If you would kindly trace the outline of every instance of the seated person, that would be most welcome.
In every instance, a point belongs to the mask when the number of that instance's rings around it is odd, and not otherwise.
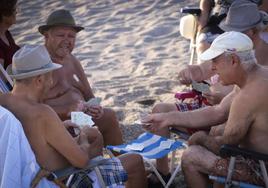
[[[122,134],[114,111],[110,109],[99,106],[91,106],[86,104],[85,102],[94,97],[88,81],[83,69],[79,61],[72,53],[75,43],[77,33],[83,29],[83,27],[76,25],[74,19],[69,11],[65,10],[57,10],[49,14],[46,25],[39,26],[39,31],[44,37],[45,41],[45,45],[51,57],[54,62],[63,66],[62,68],[53,72],[53,84],[50,91],[47,94],[44,99],[44,103],[47,104],[53,108],[62,120],[70,119],[70,111],[78,111],[80,110],[92,116],[95,123],[98,127],[104,138],[104,143],[114,145],[122,144]]]
[[[232,5],[229,10],[226,20],[220,25],[224,30],[229,31],[239,31],[244,33],[248,35],[252,39],[256,53],[256,57],[259,64],[264,65],[268,65],[267,56],[268,45],[265,41],[261,39],[260,34],[262,32],[264,21],[264,17],[260,13],[258,9],[256,4],[245,0],[236,0]],[[160,103],[155,106],[152,111],[153,113],[157,113],[175,111],[183,111],[194,110],[203,107],[195,103],[190,104],[178,103],[174,104],[164,103]],[[198,65],[194,65],[180,72],[180,76],[179,78],[185,82],[190,83],[192,79],[197,81],[201,81],[207,79],[205,76],[205,70],[201,70],[204,68]],[[211,93],[205,93],[204,95],[210,103],[214,105],[221,101],[223,97],[229,93],[232,87],[228,89],[224,85],[221,89],[221,85],[218,81],[217,83],[210,87]],[[210,75],[214,74],[212,70],[206,71]],[[244,12],[248,12],[252,13],[243,15]],[[220,98],[218,94],[223,94]],[[242,18],[245,21],[241,21]],[[211,66],[207,66],[207,70],[208,68]]]
[[[268,69],[258,65],[252,49],[253,45],[249,37],[244,34],[237,32],[227,32],[216,38],[209,49],[199,56],[205,60],[212,60],[212,69],[220,75],[221,83],[225,85],[234,84],[240,87],[240,90],[234,98],[231,107],[226,125],[222,135],[212,136],[202,131],[196,133],[190,137],[189,142],[190,147],[183,153],[182,160],[182,167],[188,187],[208,187],[208,174],[212,174],[226,177],[229,159],[224,159],[218,156],[220,147],[223,144],[237,145],[243,148],[263,153],[268,154],[268,149],[263,143],[268,142],[268,118],[267,114],[268,110],[268,87],[267,82],[268,76]],[[259,185],[263,185],[263,181],[260,177],[259,170],[259,166],[254,161],[238,157],[239,159],[235,166],[233,177],[234,180],[243,181]]]
[[[52,171],[64,168],[70,165],[83,169],[91,158],[101,155],[103,146],[103,142],[102,137],[97,128],[84,127],[76,138],[71,136],[58,116],[52,108],[42,102],[44,97],[53,85],[52,72],[62,67],[62,65],[52,63],[48,53],[44,46],[28,46],[26,45],[14,54],[13,59],[12,67],[9,67],[10,76],[16,81],[13,89],[10,93],[4,94],[0,96],[0,104],[12,112],[20,121],[38,162],[41,168]],[[126,181],[128,176],[127,187],[146,187],[146,178],[142,158],[138,155],[133,155],[126,155],[110,159],[109,167],[106,169],[102,169],[101,173],[104,175],[107,173],[113,176],[104,176],[110,179],[105,182],[107,183],[116,181],[117,183]],[[113,169],[112,174],[110,169]]]
[[[214,106],[208,107],[190,112],[178,112],[177,107],[173,104],[162,103],[158,104],[153,108],[153,113],[156,114],[151,116],[152,120],[154,126],[149,126],[145,127],[147,130],[152,131],[156,134],[168,137],[169,135],[169,131],[168,127],[171,126],[174,128],[191,133],[197,129],[206,129],[216,125],[224,123],[227,119],[231,104],[234,96],[236,96],[239,91],[238,86],[222,100],[220,104]],[[240,29],[252,39],[254,47],[256,50],[256,57],[259,63],[257,64],[266,65],[267,57],[267,53],[261,48],[264,48],[267,52],[268,47],[266,43],[260,38],[259,33],[263,30],[260,26],[262,22],[261,16],[256,5],[247,1],[238,0],[232,4],[228,13],[227,18],[223,25],[227,25],[230,30],[236,30]],[[168,165],[168,161],[167,156],[157,162],[159,170],[167,173],[169,170]],[[235,24],[237,20],[240,20],[239,15],[243,15],[243,18],[248,21],[240,22],[240,25]],[[250,10],[251,14],[242,14],[245,12],[249,12]],[[182,106],[185,104],[179,104]]]
[[[19,46],[17,46],[11,34],[8,30],[16,21],[17,7],[17,0],[3,0],[1,1],[0,2],[0,65],[1,65],[5,68],[10,64],[12,63],[12,57],[15,52],[19,49]]]

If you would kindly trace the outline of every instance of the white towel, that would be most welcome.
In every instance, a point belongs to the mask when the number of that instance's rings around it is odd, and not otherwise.
[[[32,180],[40,168],[36,161],[34,154],[26,137],[20,122],[16,118],[12,113],[0,106],[0,188],[29,188]],[[55,184],[43,178],[38,185],[39,188],[52,188],[57,187]]]

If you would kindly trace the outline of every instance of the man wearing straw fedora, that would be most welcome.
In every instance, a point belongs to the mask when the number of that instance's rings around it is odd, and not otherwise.
[[[103,142],[102,137],[97,128],[91,128],[87,126],[83,127],[77,137],[72,137],[68,132],[66,128],[69,126],[76,126],[62,122],[54,110],[43,102],[44,97],[53,85],[52,72],[60,69],[63,66],[52,62],[45,46],[30,45],[26,45],[14,54],[12,66],[8,66],[8,72],[15,81],[14,87],[11,92],[0,96],[0,105],[6,108],[10,111],[21,121],[24,131],[39,164],[41,168],[50,171],[62,169],[71,165],[75,167],[82,168],[86,167],[89,160],[102,154]],[[100,171],[107,186],[114,184],[121,185],[128,180],[127,185],[135,187],[145,187],[146,183],[144,166],[140,155],[130,154],[121,156],[118,158],[112,158],[106,163],[99,166]],[[82,183],[92,183],[86,176],[82,180],[77,174],[69,187],[78,187],[73,184],[83,187],[90,187],[87,185],[81,186]],[[91,173],[86,171],[84,173]]]
[[[52,88],[46,97],[45,103],[51,106],[55,110],[62,120],[70,119],[70,111],[82,111],[92,116],[95,123],[98,127],[104,138],[105,144],[109,144],[116,145],[122,143],[122,136],[115,113],[111,109],[103,108],[99,105],[90,105],[85,102],[94,97],[94,94],[93,94],[87,78],[79,61],[72,53],[75,43],[77,33],[84,29],[83,27],[76,25],[74,18],[68,10],[56,10],[49,15],[45,25],[40,26],[38,29],[45,39],[45,45],[51,57],[54,62],[63,66],[63,68],[58,70],[53,73],[53,79],[54,83]]]

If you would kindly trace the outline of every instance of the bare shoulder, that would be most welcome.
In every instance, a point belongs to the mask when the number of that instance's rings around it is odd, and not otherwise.
[[[36,112],[38,112],[38,115],[39,113],[41,118],[46,120],[51,121],[55,120],[55,121],[59,119],[58,115],[56,113],[49,105],[43,104],[38,104],[38,106],[36,106]]]
[[[71,53],[70,58],[70,60],[75,64],[77,65],[78,63],[80,66],[80,61],[73,55]]]

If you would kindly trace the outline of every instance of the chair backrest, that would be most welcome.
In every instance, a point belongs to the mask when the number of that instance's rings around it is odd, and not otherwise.
[[[187,39],[192,40],[195,38],[197,30],[197,20],[196,16],[192,15],[185,15],[187,16],[183,16],[180,20],[180,32],[181,36],[182,36]]]
[[[1,64],[0,66],[0,92],[5,93],[6,93],[10,91],[11,91],[13,84],[13,82],[9,75],[7,73],[2,66]]]
[[[11,112],[0,106],[0,149],[0,187],[12,187],[29,188],[32,180],[40,168],[36,160],[35,156],[25,135],[21,124]],[[55,184],[43,178],[39,183],[37,187],[48,188],[52,188],[57,187]]]

